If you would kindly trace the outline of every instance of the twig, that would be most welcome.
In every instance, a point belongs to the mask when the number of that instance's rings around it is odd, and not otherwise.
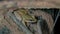
[[[42,16],[38,16],[38,20],[37,24],[38,32],[40,34],[42,34],[42,31],[40,23],[41,22],[40,18],[42,18]]]
[[[56,18],[53,26],[52,29],[51,33],[54,34],[52,33],[55,26],[60,15],[60,9],[59,11]]]
[[[38,33],[41,34],[42,34],[42,32],[40,24],[40,19],[37,23]]]

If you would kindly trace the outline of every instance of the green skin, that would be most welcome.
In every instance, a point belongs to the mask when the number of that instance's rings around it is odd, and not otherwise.
[[[19,10],[17,11],[23,19],[23,21],[27,22],[36,22],[36,21],[35,17],[28,14],[28,11],[24,10]],[[32,21],[30,21],[30,20],[31,20]]]

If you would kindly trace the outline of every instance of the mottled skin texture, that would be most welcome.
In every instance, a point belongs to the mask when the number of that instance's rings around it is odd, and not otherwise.
[[[36,18],[32,15],[28,14],[28,10],[24,9],[19,9],[21,10],[14,11],[16,12],[20,15],[18,16],[21,16],[23,22],[27,24],[27,23],[31,23],[32,21],[32,23],[36,22]]]

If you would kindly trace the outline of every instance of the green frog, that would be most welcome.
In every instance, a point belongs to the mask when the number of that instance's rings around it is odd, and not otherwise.
[[[20,9],[16,11],[15,11],[22,19],[23,22],[26,23],[24,22],[29,23],[36,23],[36,19],[35,16],[30,15],[28,12],[28,10],[24,9]]]

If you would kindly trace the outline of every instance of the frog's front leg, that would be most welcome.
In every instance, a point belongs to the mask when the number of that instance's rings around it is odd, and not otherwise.
[[[27,27],[27,23],[23,20],[22,21],[23,25]]]

